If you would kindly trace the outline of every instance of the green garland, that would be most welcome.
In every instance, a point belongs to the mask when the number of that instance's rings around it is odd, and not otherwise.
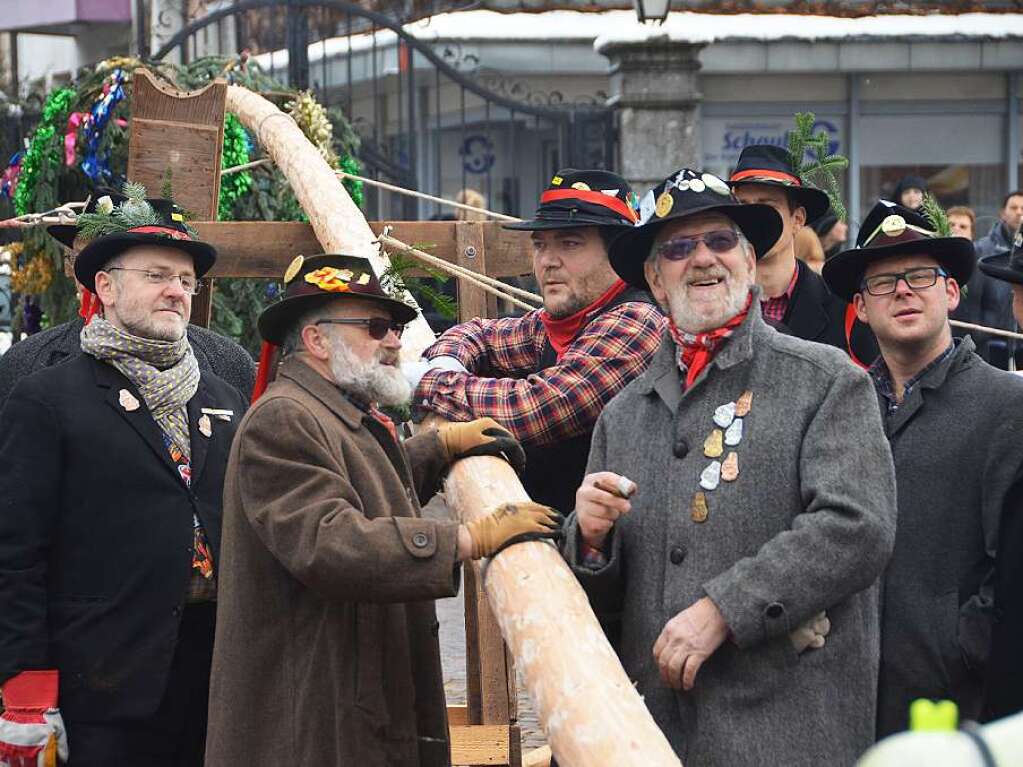
[[[45,102],[41,121],[33,136],[23,159],[14,199],[16,215],[24,215],[34,211],[35,194],[38,183],[54,175],[55,170],[60,168],[62,148],[59,139],[63,138],[60,129],[67,120],[67,115],[76,97],[76,91],[72,88],[60,88],[49,96]]]
[[[227,169],[248,163],[250,159],[248,136],[239,119],[232,113],[225,114],[224,143],[222,155],[222,168]],[[252,175],[248,170],[221,176],[218,210],[218,219],[224,221],[233,219],[233,209],[235,201],[247,194],[251,189],[253,181]]]

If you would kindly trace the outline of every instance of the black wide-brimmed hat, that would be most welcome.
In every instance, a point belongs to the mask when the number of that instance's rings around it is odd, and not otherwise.
[[[850,302],[855,294],[861,291],[863,276],[868,265],[876,261],[899,255],[917,254],[932,257],[961,285],[965,285],[973,272],[976,259],[973,243],[964,237],[938,237],[931,221],[920,213],[886,200],[879,200],[865,219],[857,235],[856,247],[840,252],[824,263],[822,277],[833,293]]]
[[[89,290],[95,292],[95,274],[114,258],[130,248],[140,245],[157,245],[179,249],[192,257],[196,274],[201,278],[215,263],[217,252],[213,245],[199,240],[186,222],[185,211],[171,200],[156,198],[144,198],[144,188],[138,187],[138,195],[100,195],[91,211],[84,212],[78,218],[78,232],[84,236],[94,230],[98,232],[79,253],[74,262],[74,270],[77,280]]]
[[[633,196],[631,186],[621,177],[605,170],[585,170],[563,169],[558,171],[542,194],[534,219],[505,225],[505,229],[522,230],[548,230],[595,226],[630,227],[637,221],[637,215],[633,206]]]
[[[46,232],[68,249],[72,249],[79,229],[75,223],[67,224],[55,224],[47,226]],[[103,197],[109,197],[114,205],[124,202],[127,198],[122,194],[111,189],[99,188],[89,196],[82,212],[88,214],[97,213],[97,200]]]
[[[683,168],[664,180],[642,198],[640,206],[640,221],[636,226],[616,238],[609,250],[609,260],[616,273],[627,283],[645,290],[650,290],[644,275],[644,265],[659,230],[666,223],[700,214],[718,213],[732,220],[751,244],[758,259],[764,256],[773,246],[782,232],[783,224],[780,216],[771,206],[756,204],[746,205],[739,203],[723,180],[709,173]]]
[[[1017,231],[1014,237],[1011,250],[980,259],[978,265],[983,274],[1011,283],[1023,285],[1023,231]]]
[[[806,211],[807,222],[813,221],[823,216],[829,211],[831,204],[827,193],[808,184],[798,176],[793,166],[792,159],[787,150],[773,145],[751,145],[744,148],[729,179],[729,184],[733,187],[744,184],[759,184],[784,187],[789,193]]]
[[[294,324],[302,315],[318,306],[338,299],[355,298],[375,302],[387,309],[396,321],[406,323],[417,317],[417,310],[407,304],[388,295],[383,289],[367,258],[337,254],[323,254],[309,257],[298,256],[292,261],[284,275],[285,289],[281,299],[264,310],[258,318],[258,329],[263,339],[273,344],[281,345]]]

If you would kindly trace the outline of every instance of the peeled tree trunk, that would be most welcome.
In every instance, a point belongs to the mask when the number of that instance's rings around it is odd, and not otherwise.
[[[287,179],[297,199],[305,213],[325,253],[337,253],[368,258],[379,277],[391,265],[375,243],[376,236],[332,169],[290,116],[260,95],[243,87],[230,85],[227,92],[227,110],[235,114],[265,150]],[[407,326],[402,338],[404,359],[418,359],[424,349],[434,341],[434,334],[421,314]],[[415,306],[414,299],[406,293],[403,300]],[[282,264],[282,271],[292,256],[300,254],[281,254],[289,256]]]

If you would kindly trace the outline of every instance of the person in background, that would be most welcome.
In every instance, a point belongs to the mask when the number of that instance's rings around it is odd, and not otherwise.
[[[487,197],[480,192],[472,188],[462,188],[456,195],[455,201],[461,204],[483,209],[487,209]],[[459,221],[483,221],[488,220],[485,214],[478,212],[465,210],[460,208],[455,208],[455,218]]]
[[[819,274],[825,261],[825,254],[821,242],[812,228],[804,227],[798,231],[795,237],[795,252],[796,258],[804,262],[815,272]]]
[[[928,190],[926,182],[922,177],[914,175],[906,175],[896,185],[892,194],[892,199],[898,204],[911,210],[918,210],[923,203],[924,196]]]
[[[1014,235],[1023,222],[1023,188],[1010,192],[1004,197],[997,221],[987,235],[975,242],[977,257],[981,259],[1011,251]],[[1012,311],[1012,294],[1007,282],[984,279],[982,291],[974,291],[972,283],[968,290],[970,302],[979,301],[981,305],[973,321],[988,326],[1011,331],[1016,329],[1016,324]],[[1008,369],[1009,349],[1021,345],[1006,339],[984,334],[977,339],[981,355],[992,364],[1003,369]]]
[[[955,206],[950,208],[945,212],[948,218],[951,231],[953,235],[963,237],[972,241],[975,239],[975,232],[976,214],[971,208],[964,206]]]
[[[848,236],[848,224],[833,213],[829,212],[817,218],[811,225],[820,240],[825,256],[825,260],[843,249]]]

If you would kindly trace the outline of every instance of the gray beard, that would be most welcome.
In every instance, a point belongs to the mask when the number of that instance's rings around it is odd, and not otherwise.
[[[747,275],[747,280],[730,276],[728,292],[716,305],[704,311],[696,311],[690,305],[685,294],[686,284],[679,282],[668,291],[668,300],[669,310],[676,327],[683,332],[694,335],[721,327],[729,320],[739,314],[744,307],[753,283],[751,275]]]
[[[399,367],[384,364],[377,358],[367,361],[359,360],[344,343],[332,338],[330,368],[336,384],[339,388],[367,401],[387,407],[399,407],[409,402],[412,394],[410,385]]]

